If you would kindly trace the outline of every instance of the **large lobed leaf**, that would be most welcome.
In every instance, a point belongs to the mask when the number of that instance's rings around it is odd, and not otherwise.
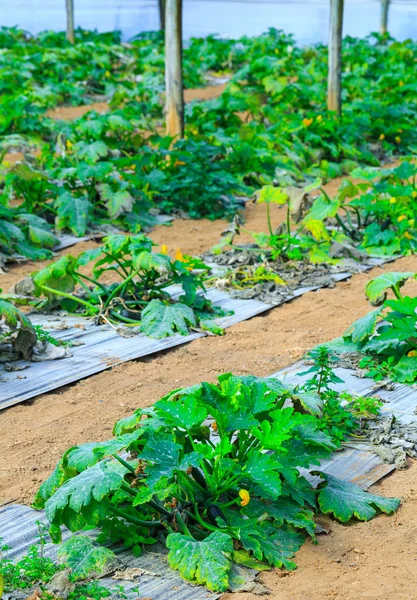
[[[84,579],[94,576],[94,577],[101,576],[108,572],[115,564],[117,560],[115,555],[110,549],[99,546],[95,546],[90,538],[85,536],[74,536],[63,542],[58,551],[58,558],[60,563],[70,568],[72,579],[76,581]]]
[[[178,571],[184,579],[204,585],[212,591],[226,591],[228,587],[230,570],[232,565],[231,556],[233,549],[233,542],[230,536],[221,532],[213,532],[204,541],[198,541],[179,533],[172,533],[167,537],[166,544],[169,549],[168,560],[170,567]]]
[[[147,336],[157,339],[161,339],[178,333],[182,335],[188,335],[189,331],[189,327],[196,327],[197,321],[193,310],[188,306],[182,303],[166,304],[160,300],[153,299],[145,308],[142,312],[142,317],[140,329]]]
[[[320,509],[324,514],[333,514],[340,522],[347,522],[353,517],[363,521],[369,521],[379,512],[390,514],[394,513],[398,508],[400,504],[400,499],[396,498],[388,498],[372,494],[364,491],[356,485],[347,481],[341,480],[323,472],[316,471],[312,473],[318,475],[324,480],[319,486],[318,491],[318,501]]]

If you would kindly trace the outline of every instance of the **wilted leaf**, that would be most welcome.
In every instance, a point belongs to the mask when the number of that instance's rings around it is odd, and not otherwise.
[[[85,536],[73,536],[61,544],[58,550],[58,558],[60,563],[70,568],[72,577],[76,581],[88,578],[86,577],[99,576],[108,573],[111,568],[114,567],[117,561],[116,556],[111,550],[100,546],[95,546],[90,538]]]
[[[377,306],[382,304],[385,300],[387,296],[387,290],[395,286],[399,288],[402,287],[409,278],[417,276],[412,272],[394,272],[392,273],[387,273],[377,277],[366,284],[365,293],[372,305]]]

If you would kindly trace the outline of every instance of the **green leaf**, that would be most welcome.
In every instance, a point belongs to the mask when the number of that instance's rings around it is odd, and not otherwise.
[[[89,214],[92,207],[87,197],[85,196],[75,196],[68,192],[65,192],[55,200],[55,208],[57,209],[56,224],[57,229],[62,229],[69,228],[76,236],[83,236],[87,230],[89,219]]]
[[[318,487],[318,501],[320,509],[324,514],[333,514],[340,522],[347,522],[354,516],[358,519],[364,521],[369,521],[376,515],[378,511],[388,514],[394,513],[398,508],[400,504],[400,499],[394,498],[387,498],[369,493],[364,491],[359,487],[352,483],[338,479],[324,472],[315,471],[311,473],[320,476],[324,481]]]
[[[84,141],[80,141],[74,145],[74,152],[77,154],[78,158],[86,160],[86,161],[94,164],[101,158],[105,157],[108,153],[109,149],[105,142],[100,140],[89,143]]]
[[[373,334],[375,332],[376,326],[381,310],[377,308],[377,310],[372,311],[363,317],[354,322],[345,332],[343,335],[343,337],[351,340],[354,344],[360,344],[368,340]]]
[[[417,379],[417,358],[410,356],[403,356],[396,365],[393,372],[395,377],[395,381],[403,383],[414,383]]]
[[[314,513],[295,502],[290,498],[282,496],[268,504],[257,499],[252,499],[248,506],[243,509],[244,514],[251,518],[255,517],[262,520],[263,515],[268,515],[274,519],[274,526],[281,527],[285,522],[299,529],[305,529],[313,539],[316,527],[314,520]]]
[[[68,449],[59,461],[49,477],[42,483],[34,499],[33,506],[35,509],[40,510],[45,507],[45,503],[56,491],[59,488],[69,479],[77,475],[77,471],[73,468],[68,468],[66,459],[67,455],[71,452],[72,448]]]
[[[157,339],[161,339],[173,335],[177,332],[182,335],[188,335],[189,331],[188,327],[196,327],[197,323],[194,311],[188,306],[181,303],[177,303],[170,305],[165,304],[161,300],[153,299],[145,308],[142,312],[142,317],[140,329],[147,336]]]
[[[305,536],[290,526],[284,526],[278,529],[271,526],[268,528],[270,532],[270,537],[260,537],[259,540],[261,551],[264,558],[271,565],[279,568],[283,567],[289,570],[295,570],[296,564],[290,560],[303,544],[305,540]]]
[[[269,416],[271,420],[263,420],[260,427],[252,430],[252,434],[261,442],[263,448],[273,450],[281,450],[284,442],[291,438],[293,429],[306,420],[307,416],[295,412],[292,407],[288,407],[271,412]]]
[[[214,532],[201,542],[179,533],[172,533],[167,536],[166,544],[169,549],[168,560],[170,567],[178,571],[184,579],[204,585],[213,592],[222,592],[227,591],[231,566],[231,555],[233,551],[233,542],[231,537],[221,532]]]
[[[131,433],[127,433],[103,442],[88,442],[71,449],[67,454],[67,464],[69,468],[73,468],[79,473],[90,467],[106,457],[121,451],[129,446],[141,436],[142,432],[138,429]]]
[[[35,287],[35,295],[37,296],[44,295],[51,300],[56,297],[52,292],[44,291],[43,286],[67,293],[71,293],[75,289],[76,279],[74,275],[74,270],[76,263],[76,259],[70,255],[63,256],[40,271],[32,275],[32,277]]]
[[[303,222],[307,225],[310,222],[323,221],[329,218],[335,217],[340,206],[340,202],[336,199],[330,200],[322,194],[316,198],[310,210],[305,217]]]
[[[365,293],[371,303],[375,306],[381,305],[386,300],[387,294],[387,290],[395,286],[399,288],[411,277],[416,277],[415,273],[411,272],[395,272],[384,274],[370,281],[366,286]]]
[[[58,551],[58,558],[60,563],[71,568],[71,576],[73,580],[77,581],[91,577],[95,577],[106,574],[116,564],[117,560],[116,555],[109,549],[99,546],[95,546],[90,538],[86,536],[73,536],[62,543]]]
[[[199,401],[195,396],[186,396],[178,400],[168,401],[159,400],[155,405],[158,414],[169,424],[175,427],[179,427],[188,430],[197,425],[201,425],[207,416],[207,410]]]
[[[232,560],[236,563],[251,569],[255,569],[258,571],[270,570],[270,566],[266,564],[254,559],[246,550],[241,549],[233,551],[232,556]]]
[[[106,201],[106,204],[110,218],[115,219],[123,213],[129,212],[132,210],[134,199],[127,190],[121,190],[114,192],[109,184],[103,183],[98,186],[102,199]]]
[[[282,482],[279,470],[281,465],[275,457],[255,450],[250,452],[246,465],[245,474],[251,481],[257,484],[266,498],[275,499],[281,494],[282,488]]]
[[[266,185],[260,190],[257,196],[257,203],[273,203],[281,205],[286,203],[288,199],[288,194],[284,192],[281,188],[272,186],[270,185]]]
[[[323,402],[319,394],[314,392],[310,392],[299,390],[293,395],[293,401],[298,401],[305,410],[312,415],[318,417],[322,417]]]
[[[124,466],[115,461],[101,461],[64,483],[47,501],[45,505],[46,516],[51,523],[64,524],[71,530],[82,529],[82,522],[89,526],[95,526],[101,519],[105,510],[105,504],[104,500],[108,495],[121,487],[127,470]]]
[[[151,489],[162,477],[169,479],[178,471],[187,471],[190,466],[196,467],[201,463],[202,456],[195,452],[188,453],[181,459],[180,454],[182,449],[181,445],[174,442],[171,436],[163,436],[160,434],[149,439],[139,458],[147,463],[145,471],[147,475],[146,482]]]
[[[172,271],[171,259],[166,255],[149,251],[143,251],[134,254],[132,263],[138,271],[144,271],[146,272],[154,270],[162,276],[168,276]]]

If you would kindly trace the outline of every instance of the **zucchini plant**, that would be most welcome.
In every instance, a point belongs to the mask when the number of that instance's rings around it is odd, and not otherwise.
[[[51,310],[59,308],[88,317],[93,317],[99,322],[111,324],[139,327],[141,332],[158,339],[178,333],[186,336],[190,329],[209,330],[214,333],[222,333],[222,329],[214,323],[213,318],[225,316],[225,312],[211,303],[204,295],[204,274],[210,270],[203,262],[196,258],[184,256],[178,249],[174,260],[169,257],[165,248],[160,252],[152,252],[153,241],[141,233],[136,236],[115,235],[107,236],[100,247],[85,251],[77,257],[66,255],[33,275],[34,293],[41,300],[37,307]],[[179,286],[180,295],[174,296],[175,288],[169,294],[169,288],[174,285]],[[92,263],[92,275],[86,275],[84,267]],[[114,281],[108,284],[109,274]]]
[[[273,566],[291,569],[296,567],[292,557],[307,537],[316,542],[314,514],[319,511],[331,514],[343,522],[355,517],[367,521],[380,511],[390,514],[398,507],[400,501],[367,494],[354,485],[317,471],[321,482],[316,490],[299,470],[318,464],[336,448],[329,436],[320,429],[321,399],[315,392],[294,389],[273,378],[241,377],[228,373],[218,376],[218,383],[204,383],[172,391],[148,409],[140,409],[115,423],[113,439],[99,443],[89,442],[72,448],[65,452],[51,475],[41,486],[34,503],[35,508],[44,509],[50,522],[50,536],[59,543],[63,524],[73,532],[98,527],[102,530],[100,539],[118,542],[139,554],[143,547],[161,541],[168,549],[168,564],[186,579],[206,586],[212,591],[225,591],[228,587],[233,562],[260,570]]]
[[[380,276],[370,281],[365,288],[365,293],[371,304],[377,308],[353,323],[344,334],[342,339],[330,344],[338,353],[359,353],[362,357],[358,364],[377,380],[387,377],[399,382],[408,383],[414,383],[417,379],[417,298],[402,294],[401,289],[406,282],[417,277],[414,272],[391,272]],[[392,297],[388,298],[388,292],[392,292]]]

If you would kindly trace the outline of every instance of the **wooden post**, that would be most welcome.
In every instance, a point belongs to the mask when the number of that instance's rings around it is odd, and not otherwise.
[[[388,28],[388,16],[390,0],[381,0],[381,16],[380,31],[381,35],[383,35],[387,34]]]
[[[182,0],[165,0],[166,11],[165,12],[165,70],[166,104],[166,132],[168,136],[174,136],[183,137],[184,129],[183,117],[184,115],[184,101],[182,71]]]
[[[337,112],[337,114],[341,114],[341,81],[342,59],[342,38],[343,16],[344,0],[330,0],[331,4],[330,11],[330,25],[328,55],[328,82],[327,105],[329,110]]]
[[[74,0],[66,0],[66,36],[68,41],[73,45],[75,41],[74,32]]]
[[[159,11],[160,25],[160,30],[163,31],[165,30],[165,8],[166,0],[158,0]]]

